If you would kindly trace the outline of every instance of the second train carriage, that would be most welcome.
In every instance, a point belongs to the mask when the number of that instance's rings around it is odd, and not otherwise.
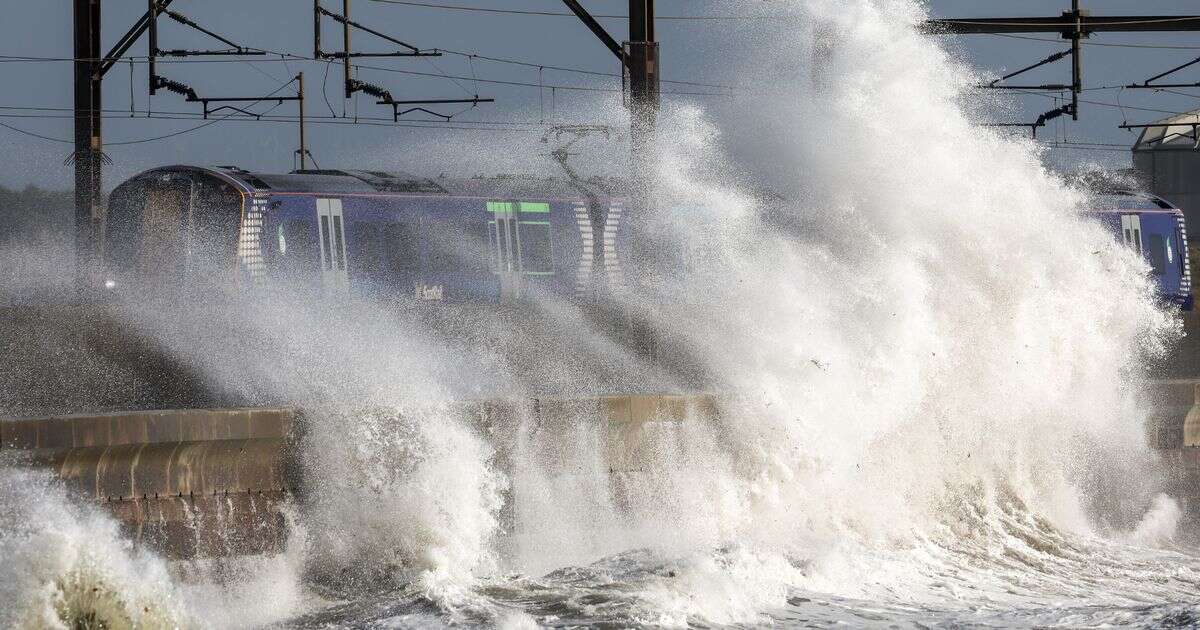
[[[1149,194],[1117,190],[1098,195],[1089,214],[1097,218],[1120,242],[1141,254],[1150,266],[1161,300],[1189,311],[1193,309],[1193,303],[1187,233],[1184,212],[1162,198]]]
[[[539,293],[586,301],[624,286],[623,261],[629,237],[622,220],[624,202],[618,197],[590,192],[584,196],[563,180],[523,178],[429,179],[403,174],[372,171],[312,170],[281,174],[254,173],[231,167],[168,166],[143,172],[117,187],[110,198],[106,238],[106,279],[110,289],[140,284],[263,287],[280,284],[329,292],[353,291],[383,297],[403,297],[442,302],[501,302]]]

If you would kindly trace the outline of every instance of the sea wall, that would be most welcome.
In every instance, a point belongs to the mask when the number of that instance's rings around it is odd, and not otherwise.
[[[0,454],[22,465],[51,470],[77,495],[106,507],[131,538],[176,559],[274,552],[283,548],[288,536],[286,509],[304,504],[305,472],[300,457],[308,437],[302,410],[279,408],[275,409],[210,409],[141,411],[0,420]],[[547,426],[571,422],[580,417],[600,417],[606,430],[604,457],[611,472],[636,469],[647,424],[715,418],[718,405],[712,396],[697,394],[609,396],[577,399],[547,398],[458,402],[453,411],[485,434],[526,421]],[[507,440],[496,439],[498,467],[508,466]]]

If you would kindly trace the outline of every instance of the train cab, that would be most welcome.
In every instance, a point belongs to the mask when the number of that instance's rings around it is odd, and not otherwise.
[[[1140,253],[1146,260],[1157,283],[1161,299],[1189,312],[1194,304],[1190,274],[1190,260],[1185,220],[1183,211],[1159,197],[1143,193],[1117,191],[1097,197],[1095,206],[1089,213],[1100,220],[1120,242]]]

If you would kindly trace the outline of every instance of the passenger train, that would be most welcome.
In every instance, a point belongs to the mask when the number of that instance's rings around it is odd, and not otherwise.
[[[283,174],[254,173],[233,167],[168,166],[143,172],[115,188],[110,198],[106,237],[106,284],[112,287],[143,283],[215,282],[224,285],[258,286],[284,280],[324,292],[354,292],[438,302],[505,302],[536,294],[591,301],[604,292],[623,289],[628,235],[621,217],[625,204],[620,197],[602,192],[603,184],[582,186],[561,180],[524,178],[426,179],[400,173],[348,170],[306,170]]]
[[[1157,196],[1129,191],[1111,191],[1097,197],[1095,207],[1089,214],[1095,216],[1119,241],[1141,253],[1148,263],[1157,282],[1161,299],[1188,311],[1192,310],[1193,303],[1187,233],[1183,211]]]
[[[112,290],[147,283],[169,286],[212,284],[220,287],[299,286],[326,293],[352,292],[388,298],[457,303],[504,303],[539,294],[592,303],[626,289],[631,270],[631,229],[618,184],[510,177],[463,179],[423,178],[401,173],[352,170],[303,170],[285,174],[254,173],[234,167],[167,166],[143,172],[118,186],[110,196],[105,244],[106,285]],[[1190,311],[1193,303],[1184,212],[1156,196],[1123,191],[1107,191],[1091,213],[1122,242],[1143,254],[1157,279],[1164,300]]]

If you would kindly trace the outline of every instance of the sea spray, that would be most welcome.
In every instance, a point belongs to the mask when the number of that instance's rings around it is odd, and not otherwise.
[[[789,2],[789,6],[838,33],[837,46],[822,58],[829,80],[818,95],[794,82],[755,82],[773,87],[739,114],[756,127],[748,137],[770,137],[771,182],[786,200],[767,206],[720,157],[725,138],[702,111],[683,106],[661,117],[658,213],[671,251],[696,251],[702,264],[680,270],[654,294],[631,297],[630,305],[662,330],[684,336],[726,400],[717,447],[698,457],[690,440],[668,442],[642,467],[653,480],[617,522],[626,541],[699,567],[714,549],[738,548],[768,559],[759,580],[741,582],[745,588],[776,595],[759,602],[761,608],[782,607],[791,588],[864,598],[946,605],[973,582],[998,600],[1041,602],[1050,575],[1072,575],[1099,539],[1092,507],[1097,495],[1154,471],[1141,428],[1147,414],[1139,396],[1142,360],[1160,353],[1179,331],[1174,317],[1157,306],[1145,264],[1085,215],[1090,199],[1043,169],[1035,145],[977,126],[959,104],[975,78],[914,27],[924,16],[914,2],[822,2]],[[648,587],[641,597],[675,611],[673,620],[755,621],[714,583],[672,580],[667,591]],[[1063,600],[1129,602],[1144,589],[1118,581],[1105,583],[1110,591],[1060,591]],[[804,35],[762,44],[795,64],[812,58]],[[1005,577],[994,583],[970,574],[971,562],[992,563]],[[1145,493],[1122,506],[1129,524],[1150,500]],[[713,563],[713,580],[732,585],[738,573]],[[685,499],[695,491],[705,498],[696,505]]]
[[[470,603],[477,575],[490,575],[496,567],[491,545],[497,529],[505,478],[488,467],[492,450],[464,421],[443,408],[427,406],[330,413],[319,419],[311,417],[318,410],[308,410],[314,426],[306,437],[306,476],[310,479],[304,509],[313,557],[309,570],[321,580],[343,590],[373,590],[383,587],[399,588],[411,584],[448,610]]]
[[[464,607],[484,620],[530,620],[508,610],[518,606],[548,623],[757,623],[785,617],[861,623],[860,610],[919,621],[1100,622],[1122,616],[1071,616],[1051,609],[1064,606],[1126,607],[1193,596],[1200,574],[1186,557],[1129,544],[1159,544],[1174,521],[1170,503],[1153,497],[1151,458],[1142,438],[1141,361],[1164,349],[1178,329],[1171,315],[1157,307],[1145,264],[1084,215],[1090,199],[1043,169],[1035,145],[975,126],[974,76],[914,27],[924,16],[916,2],[797,0],[783,4],[805,20],[764,28],[762,65],[739,70],[764,92],[741,103],[736,121],[690,106],[669,106],[661,117],[657,200],[663,249],[687,254],[658,284],[632,274],[633,294],[614,297],[650,327],[674,338],[721,403],[720,418],[648,425],[643,460],[632,470],[611,470],[601,455],[600,419],[582,412],[575,427],[544,427],[531,414],[500,438],[439,407],[441,400],[502,395],[528,399],[550,382],[560,395],[672,384],[638,367],[640,359],[568,304],[546,299],[530,307],[549,325],[539,329],[496,310],[432,326],[427,315],[305,295],[210,318],[193,312],[194,338],[176,335],[154,314],[131,308],[129,321],[199,373],[215,392],[301,405],[306,415],[302,465],[310,484],[300,510],[311,552],[306,575],[350,601],[346,624],[439,613],[455,622]],[[806,24],[837,35],[815,56]],[[499,464],[498,441],[516,442],[506,469]],[[813,58],[820,58],[819,87],[810,86]],[[231,330],[254,343],[229,343]]]
[[[0,574],[0,626],[36,629],[110,628],[114,629],[191,627],[200,623],[191,613],[162,560],[136,548],[119,534],[117,523],[94,507],[80,507],[71,501],[60,486],[51,482],[47,475],[7,466],[0,468],[0,558],[4,558]]]

